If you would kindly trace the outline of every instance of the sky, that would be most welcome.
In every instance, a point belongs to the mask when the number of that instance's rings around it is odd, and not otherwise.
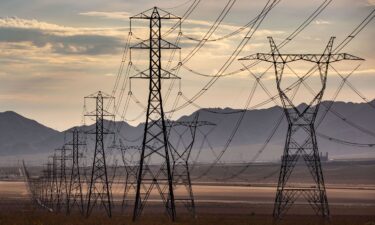
[[[180,0],[171,1],[167,0],[149,1],[143,0],[89,0],[85,1],[67,0],[0,0],[0,111],[14,111],[54,129],[62,131],[82,122],[84,97],[99,90],[109,94],[114,94],[118,121],[123,119],[133,125],[145,121],[144,108],[147,102],[148,85],[146,80],[132,80],[121,91],[130,57],[124,61],[125,68],[121,74],[118,88],[114,89],[116,79],[122,59],[123,50],[129,35],[129,17],[156,6],[180,17],[194,1]],[[336,36],[336,44],[344,40],[357,25],[375,8],[375,0],[333,0],[321,14],[293,40],[281,49],[281,53],[322,53],[330,37]],[[164,80],[162,89],[165,102],[165,111],[171,110],[177,100],[177,107],[185,102],[184,98],[176,98],[179,90],[188,98],[194,96],[211,78],[198,75],[188,71],[189,68],[204,74],[214,75],[230,56],[249,30],[245,29],[236,35],[219,41],[208,42],[177,72],[182,81]],[[322,4],[323,0],[302,1],[294,0],[281,0],[269,13],[237,58],[260,52],[267,53],[270,49],[267,36],[272,36],[277,45],[291,33]],[[237,74],[220,78],[195,103],[166,116],[176,118],[194,111],[199,107],[220,107],[243,108],[256,80],[251,73],[258,76],[267,70],[269,64],[261,63],[249,69]],[[333,64],[334,68],[343,76],[348,75],[354,68],[359,67],[348,79],[368,100],[375,99],[375,50],[374,41],[375,37],[374,20],[342,51],[365,59],[365,61],[350,61]],[[171,60],[171,69],[179,63],[179,53],[182,59],[189,54],[198,43],[185,37],[202,39],[224,8],[228,1],[224,0],[201,0],[193,12],[182,25],[181,51]],[[267,1],[237,0],[211,37],[214,40],[240,28],[259,14]],[[139,73],[133,68],[147,69],[148,61],[148,53],[143,50],[132,50],[131,60],[134,66],[127,74],[131,76]],[[332,67],[328,73],[328,81],[324,100],[331,100],[341,80]],[[146,23],[134,22],[132,26],[133,35],[129,45],[140,42],[136,37],[147,40],[148,32]],[[270,69],[261,79],[265,86],[272,94],[277,94],[274,71]],[[358,102],[364,101],[345,85],[336,100]],[[258,85],[249,108],[269,98]],[[313,65],[305,63],[292,64],[294,72],[302,75]],[[297,105],[312,97],[311,93],[301,91],[294,99]],[[243,68],[242,63],[235,59],[224,74]],[[162,66],[167,66],[172,50],[162,50]],[[317,74],[308,81],[314,90],[320,90]],[[291,71],[285,71],[285,85],[292,82],[295,77]],[[135,96],[130,99],[126,114],[122,114],[129,91]],[[178,31],[166,36],[167,41],[175,43]],[[170,21],[163,21],[162,33],[174,24]],[[93,106],[88,103],[85,110],[91,111]],[[276,104],[272,102],[261,107],[270,107]],[[169,98],[165,97],[170,88]]]

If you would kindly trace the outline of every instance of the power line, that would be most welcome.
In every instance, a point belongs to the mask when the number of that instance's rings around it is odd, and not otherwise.
[[[354,29],[348,37],[350,36],[349,41],[346,41],[349,39],[347,38],[337,46],[345,46],[359,34],[374,16],[373,15],[375,11],[374,9],[358,26],[354,28]],[[302,81],[312,74],[313,69],[310,70],[310,71],[305,74],[305,75],[295,82],[287,87],[287,88],[283,91],[288,92],[301,84]],[[266,100],[251,107],[250,108],[246,106],[245,109],[255,109],[260,107],[271,102],[278,98],[278,95],[275,95]],[[209,169],[196,178],[198,179],[209,173],[209,171],[213,168],[216,163],[220,161],[220,158],[216,158]],[[236,128],[233,132],[233,133],[237,132]],[[334,51],[337,51],[335,50],[339,48],[337,47],[336,47]],[[244,109],[243,113],[247,112]],[[191,102],[189,99],[189,104],[191,104]],[[223,154],[219,156],[222,157]],[[345,43],[345,45],[342,44]]]
[[[210,81],[206,83],[206,85],[187,102],[186,102],[175,109],[176,111],[184,108],[190,104],[195,101],[207,91],[221,76],[221,75],[225,75],[225,71],[230,65],[226,66],[229,61],[234,54],[236,54],[236,58],[240,52],[236,53],[238,49],[241,50],[247,43],[260,24],[253,30],[253,25],[248,32],[245,37],[235,51],[223,66],[224,71],[219,70],[218,74],[213,75]],[[293,32],[282,42],[280,44],[279,48],[281,48],[292,40],[303,30],[329,5],[332,0],[326,0],[298,27],[294,32]],[[262,17],[256,17],[262,21],[269,12],[266,10],[269,3],[269,0],[261,12]],[[242,71],[242,69],[238,70],[230,73],[231,74],[235,74]],[[256,65],[259,61],[254,63],[249,67]],[[276,1],[273,1],[272,5],[276,4]],[[262,14],[265,10],[266,14]]]
[[[258,15],[257,17],[253,19],[249,22],[243,26],[227,34],[217,38],[207,39],[206,42],[214,42],[219,41],[235,36],[239,34],[247,28],[251,26],[255,21],[256,23],[256,19],[262,15]],[[186,38],[190,40],[199,42],[203,40],[201,39],[195,38],[187,35],[183,33],[182,35]],[[282,0],[278,0],[275,4],[268,6],[266,10],[263,12],[266,12],[270,10],[276,6]]]

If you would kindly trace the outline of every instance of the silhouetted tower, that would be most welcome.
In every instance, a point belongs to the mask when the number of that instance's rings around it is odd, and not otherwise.
[[[275,71],[277,88],[280,96],[288,123],[288,128],[280,172],[276,195],[273,214],[274,218],[278,220],[282,217],[299,197],[304,197],[314,210],[317,215],[321,215],[324,218],[329,218],[330,213],[329,210],[321,164],[316,137],[314,124],[326,85],[328,68],[330,63],[346,60],[362,60],[361,58],[345,53],[332,53],[334,37],[331,38],[326,47],[323,54],[280,54],[278,48],[271,37],[269,37],[271,54],[259,53],[240,59],[241,60],[260,60],[273,63]],[[321,87],[310,103],[302,109],[293,104],[292,100],[286,93],[292,89],[283,90],[281,85],[284,69],[287,63],[293,62],[301,60],[314,63],[320,75]],[[304,160],[312,176],[315,185],[307,187],[297,187],[292,185],[288,181],[297,162],[300,157]],[[297,132],[301,127],[306,134],[303,140]],[[304,82],[300,78],[298,82]]]
[[[33,203],[40,206],[42,204],[41,199],[42,194],[41,189],[41,183],[42,185],[41,179],[36,178],[32,178],[29,172],[26,167],[24,160],[22,160],[22,165],[23,177],[24,175],[26,185],[31,196],[30,196]]]
[[[197,112],[194,117],[193,121],[174,121],[168,123],[168,131],[169,147],[171,154],[173,162],[172,170],[172,174],[173,182],[174,186],[184,186],[186,191],[181,190],[179,195],[176,195],[175,198],[176,203],[182,203],[183,207],[184,205],[190,214],[194,217],[196,216],[195,204],[191,181],[189,165],[189,161],[191,153],[195,140],[196,135],[196,131],[198,127],[207,126],[212,126],[216,124],[205,121],[198,121],[199,116],[199,112]],[[178,140],[174,143],[172,143],[171,139]],[[182,127],[182,132],[177,130]],[[187,133],[185,129],[189,130],[187,136],[186,133]]]
[[[82,154],[80,151],[80,146],[86,145],[85,141],[80,138],[80,131],[75,127],[71,133],[72,135],[72,140],[66,144],[72,146],[72,165],[71,169],[69,186],[67,200],[67,214],[69,214],[71,210],[75,207],[77,207],[82,215],[84,214],[84,203],[82,189],[82,185],[80,171],[80,159]]]
[[[125,184],[123,192],[122,205],[122,210],[124,211],[129,204],[129,202],[135,200],[130,200],[128,196],[131,192],[136,192],[137,177],[139,166],[139,158],[142,147],[140,146],[125,146],[120,138],[119,143],[120,141],[120,146],[119,146],[122,156],[122,160],[124,165],[125,173]]]
[[[23,169],[23,174],[26,180],[26,183],[29,191],[31,195],[31,198],[35,205],[36,205],[42,208],[49,209],[45,204],[44,200],[45,194],[44,194],[47,189],[47,188],[44,189],[45,182],[47,175],[47,171],[45,166],[43,170],[42,171],[42,175],[38,177],[32,177],[29,172],[24,161],[22,161]]]
[[[50,191],[49,189],[48,205],[51,209],[56,210],[56,207],[58,200],[59,187],[58,176],[57,172],[58,168],[57,158],[56,153],[52,156],[49,157],[52,158],[52,162],[51,167],[46,168],[51,170],[51,172],[49,182],[50,183],[49,187]]]
[[[57,174],[57,180],[58,186],[56,195],[56,211],[61,211],[61,210],[65,205],[66,207],[68,191],[67,169],[67,161],[69,158],[67,154],[68,149],[67,148],[64,144],[61,149],[56,149],[56,152],[58,152],[55,156],[56,163],[59,162],[59,168],[56,172]]]
[[[137,186],[136,197],[133,215],[133,220],[136,220],[141,214],[146,204],[148,198],[152,189],[156,188],[160,195],[167,213],[173,221],[176,217],[172,177],[168,147],[167,132],[165,122],[161,89],[161,79],[172,79],[177,77],[169,72],[162,69],[161,62],[161,49],[180,49],[179,47],[169,42],[162,39],[161,30],[161,20],[166,19],[175,19],[180,20],[180,18],[155,7],[130,18],[130,20],[139,19],[149,20],[149,39],[142,42],[131,47],[133,49],[149,49],[149,73],[142,72],[132,78],[149,79],[149,93],[144,134],[142,145],[142,150],[141,154],[139,171],[137,181]],[[147,163],[148,159],[154,166],[150,167]]]
[[[42,195],[41,199],[42,203],[48,207],[51,205],[52,197],[52,174],[52,164],[53,163],[49,162],[45,165],[45,169],[43,170],[42,181],[42,188],[41,195]]]
[[[108,216],[112,217],[111,194],[108,178],[107,167],[106,162],[104,140],[104,135],[109,134],[108,130],[104,128],[104,117],[113,117],[113,115],[108,112],[104,109],[104,100],[112,97],[100,91],[96,93],[89,96],[85,97],[85,99],[95,99],[96,103],[96,109],[94,112],[86,114],[85,116],[90,116],[95,117],[95,131],[91,134],[95,134],[95,146],[93,162],[90,182],[88,192],[87,204],[87,208],[86,215],[89,216],[96,205],[99,199],[101,206],[103,206]]]

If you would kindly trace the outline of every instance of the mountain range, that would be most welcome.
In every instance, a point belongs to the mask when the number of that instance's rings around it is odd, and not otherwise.
[[[332,103],[332,109],[334,113],[328,112],[321,124],[317,127],[319,151],[328,152],[330,159],[349,158],[362,158],[375,157],[375,147],[362,147],[339,143],[333,140],[340,139],[348,142],[363,143],[375,143],[375,108],[369,105],[375,106],[375,100],[369,103],[322,102],[317,118],[318,122],[324,113],[326,107]],[[238,129],[221,159],[222,162],[240,162],[253,160],[262,161],[274,161],[279,159],[282,153],[286,135],[287,125],[285,117],[263,150],[263,147],[283,113],[283,108],[277,106],[265,109],[247,110]],[[24,158],[37,161],[42,157],[52,153],[54,149],[63,145],[64,141],[70,138],[66,131],[61,132],[43,125],[34,120],[26,118],[12,111],[0,112],[0,162]],[[209,109],[200,109],[189,115],[181,117],[176,121],[192,121],[197,113],[199,113],[199,120],[211,122],[216,125],[200,127],[197,133],[192,157],[201,162],[209,162],[223,151],[241,115],[241,110],[226,108],[211,108]],[[132,126],[124,122],[117,121],[116,126],[120,131],[118,136],[128,145],[140,145],[144,127],[142,123],[137,126]],[[78,127],[86,131],[94,128],[94,125]],[[183,133],[183,128],[176,128],[176,132]],[[307,105],[302,104],[297,107],[301,109]],[[109,122],[105,121],[105,126],[109,126]],[[253,158],[260,151],[259,157]],[[132,142],[129,140],[137,140]]]

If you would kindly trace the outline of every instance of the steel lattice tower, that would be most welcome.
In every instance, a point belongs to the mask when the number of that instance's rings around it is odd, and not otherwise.
[[[67,151],[68,150],[64,144],[61,149],[56,149],[56,152],[60,152],[60,154],[56,154],[55,156],[55,160],[59,161],[59,170],[57,170],[58,174],[57,173],[57,178],[58,186],[56,196],[57,194],[56,205],[56,210],[57,212],[61,211],[62,207],[63,206],[67,203],[68,191],[67,169],[66,161],[68,160]]]
[[[180,49],[179,47],[169,42],[162,39],[161,30],[161,20],[166,19],[175,19],[180,20],[180,18],[155,7],[130,18],[130,20],[137,19],[149,20],[149,40],[143,41],[131,47],[133,49],[149,49],[149,73],[142,72],[132,78],[149,79],[149,93],[144,133],[137,182],[136,199],[133,214],[133,220],[135,220],[141,215],[151,191],[155,188],[157,189],[163,202],[169,216],[174,222],[176,215],[171,166],[169,155],[167,135],[161,90],[161,79],[172,79],[177,77],[169,72],[162,69],[161,62],[161,49]],[[151,159],[157,160],[160,166],[149,167],[146,162]]]
[[[49,196],[50,186],[51,176],[52,172],[51,167],[52,169],[52,165],[49,161],[48,163],[44,165],[44,169],[42,171],[42,176],[38,178],[39,188],[38,194],[39,196],[40,204],[44,205],[44,206],[48,207]]]
[[[195,140],[197,127],[206,126],[212,126],[216,124],[205,121],[198,121],[199,116],[199,112],[197,112],[193,120],[194,121],[174,121],[168,123],[168,138],[172,139],[170,134],[179,133],[175,130],[179,127],[184,127],[188,129],[189,135],[183,135],[186,132],[182,132],[182,134],[178,134],[178,140],[176,144],[172,144],[170,139],[169,142],[169,147],[171,154],[173,162],[172,169],[172,174],[173,182],[174,186],[180,185],[185,186],[186,192],[180,192],[185,194],[180,196],[175,196],[176,203],[182,203],[193,217],[195,218],[196,216],[195,204],[192,186],[189,165],[189,161],[191,153]],[[184,136],[189,136],[187,144],[183,143],[181,149],[179,143],[183,141]]]
[[[38,195],[39,189],[38,185],[39,183],[36,179],[32,179],[26,167],[24,160],[22,160],[22,172],[25,179],[26,187],[27,187],[29,192],[30,192],[31,198],[34,203],[34,204],[38,204]]]
[[[125,184],[123,192],[122,205],[123,212],[128,205],[129,200],[130,201],[128,196],[132,189],[135,193],[136,189],[137,177],[139,166],[139,156],[142,149],[142,147],[140,146],[125,146],[120,138],[119,143],[120,141],[120,146],[119,146],[121,153],[125,171]]]
[[[271,37],[269,37],[271,52],[270,54],[258,53],[239,60],[260,60],[273,63],[275,71],[277,88],[282,102],[285,115],[288,123],[288,127],[284,151],[282,158],[281,166],[274,207],[273,216],[278,221],[288,210],[299,197],[304,197],[314,210],[316,214],[328,219],[330,214],[319,153],[314,124],[319,108],[326,86],[328,69],[330,63],[346,60],[362,60],[361,58],[345,53],[332,53],[334,37],[330,39],[323,53],[324,54],[280,54],[278,48]],[[321,87],[310,103],[302,110],[293,104],[292,99],[287,96],[286,92],[291,90],[283,90],[281,87],[284,69],[287,63],[294,62],[300,60],[314,63],[320,75]],[[303,159],[311,174],[315,185],[307,187],[296,187],[288,181],[299,158]],[[306,133],[307,137],[301,140],[296,134],[301,127]],[[304,82],[300,78],[299,82]]]
[[[53,156],[49,156],[52,158],[52,163],[50,167],[47,167],[47,169],[51,170],[50,175],[50,177],[48,182],[50,183],[49,188],[48,205],[51,209],[56,210],[57,200],[58,198],[59,186],[57,174],[57,159],[56,152]]]
[[[22,169],[28,189],[31,195],[31,198],[35,205],[45,208],[47,208],[44,202],[44,191],[48,189],[46,187],[44,190],[45,178],[47,175],[47,170],[45,169],[42,170],[42,175],[36,178],[32,177],[29,172],[24,161],[22,161]]]
[[[85,116],[90,116],[95,117],[95,131],[91,133],[95,135],[95,146],[93,162],[90,182],[88,191],[87,206],[86,216],[89,216],[96,205],[99,198],[101,204],[104,208],[108,216],[112,217],[111,192],[108,178],[105,152],[104,139],[104,135],[109,133],[104,127],[104,117],[113,117],[113,115],[108,112],[104,109],[104,100],[112,97],[100,91],[96,93],[89,96],[85,97],[85,99],[95,99],[96,103],[96,109],[94,112],[86,114]]]
[[[48,207],[52,208],[52,190],[53,182],[52,184],[53,179],[52,170],[52,163],[50,162],[48,162],[44,171],[43,172],[43,203]]]
[[[75,127],[71,133],[72,135],[72,141],[66,144],[72,146],[72,164],[70,178],[68,193],[67,200],[67,214],[69,214],[71,210],[75,207],[78,207],[80,213],[83,214],[84,212],[84,203],[82,189],[82,185],[80,171],[80,165],[79,161],[80,157],[81,159],[80,146],[87,144],[85,142],[80,140],[80,133],[78,129],[76,128]]]

